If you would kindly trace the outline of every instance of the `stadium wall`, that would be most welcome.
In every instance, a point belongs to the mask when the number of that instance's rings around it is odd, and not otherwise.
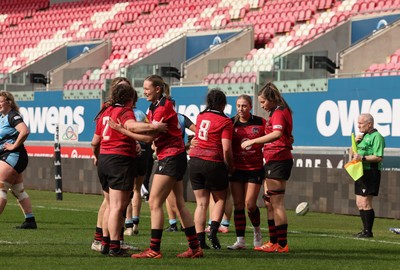
[[[305,201],[309,202],[311,211],[328,213],[358,215],[358,211],[356,207],[353,181],[341,167],[345,159],[344,154],[330,155],[300,154],[294,154],[295,166],[292,171],[292,175],[287,185],[286,196],[286,209],[295,209],[298,203]],[[74,192],[86,194],[101,194],[101,187],[97,177],[97,171],[92,159],[62,158],[62,182],[63,192]],[[380,195],[374,199],[375,216],[400,219],[400,202],[397,197],[400,192],[400,171],[383,171],[380,191]],[[26,188],[38,190],[55,190],[54,170],[54,158],[46,157],[31,157],[28,168],[24,173]],[[185,197],[187,201],[195,201],[188,175],[184,175]],[[260,195],[257,204],[264,205]]]
[[[65,60],[63,61],[51,71],[50,82],[49,89],[62,89],[66,82],[70,80],[80,80],[87,70],[100,69],[106,58],[108,58],[111,52],[111,41],[105,41],[95,47],[96,42],[88,43],[87,42],[87,46],[93,47],[88,51],[84,53],[73,59],[66,59],[68,50],[67,51],[68,47],[65,47],[64,58]],[[71,47],[78,46],[72,44]]]
[[[220,73],[223,69],[230,61],[238,59],[253,49],[254,45],[253,29],[247,28],[240,31],[237,29],[237,35],[233,35],[229,40],[223,40],[224,44],[213,44],[212,40],[208,43],[209,45],[203,52],[188,60],[185,65],[185,74],[184,81],[188,83],[201,82],[208,74],[215,73]],[[204,33],[202,38],[205,39],[213,33],[208,34]],[[214,35],[217,34],[223,35],[223,33],[214,31]]]

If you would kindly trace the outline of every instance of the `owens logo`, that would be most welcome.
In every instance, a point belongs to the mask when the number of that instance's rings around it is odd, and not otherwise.
[[[23,116],[24,121],[29,128],[31,133],[37,133],[42,134],[47,132],[51,134],[55,133],[57,125],[62,124],[70,125],[77,124],[79,128],[78,133],[82,133],[85,128],[84,113],[86,109],[82,106],[77,106],[74,108],[69,106],[63,107],[57,107],[54,106],[50,107],[21,107],[20,112]]]
[[[317,110],[316,121],[317,128],[321,135],[328,137],[332,136],[339,131],[342,136],[350,136],[353,131],[358,131],[358,116],[362,113],[370,113],[374,116],[375,126],[384,137],[389,136],[400,136],[400,99],[393,99],[390,101],[382,98],[375,100],[352,100],[348,101],[344,100],[340,100],[336,102],[331,100],[327,100],[321,103]]]

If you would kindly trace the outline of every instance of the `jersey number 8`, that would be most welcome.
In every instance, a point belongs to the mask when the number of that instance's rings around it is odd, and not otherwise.
[[[211,121],[207,120],[202,120],[199,129],[198,134],[198,138],[207,141],[208,139],[208,131],[210,127],[211,123]]]

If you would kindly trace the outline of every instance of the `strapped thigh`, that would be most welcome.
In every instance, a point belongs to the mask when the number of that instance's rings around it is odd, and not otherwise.
[[[7,195],[8,191],[11,186],[12,185],[7,182],[1,181],[0,182],[0,199],[8,200],[7,199]]]
[[[262,199],[263,197],[264,201],[270,202],[270,200],[271,196],[276,195],[285,194],[285,190],[284,189],[282,190],[267,190],[267,191],[264,195],[263,193]]]
[[[23,183],[19,183],[11,186],[11,190],[13,194],[17,199],[19,201],[21,201],[29,197],[29,195],[25,192]]]

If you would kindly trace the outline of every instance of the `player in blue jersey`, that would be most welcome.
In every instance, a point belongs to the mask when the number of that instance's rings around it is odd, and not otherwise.
[[[132,236],[133,235],[137,235],[139,232],[140,212],[142,203],[141,192],[142,184],[148,168],[147,159],[146,157],[147,143],[139,141],[137,147],[138,155],[136,160],[137,170],[137,175],[135,179],[133,191],[133,195],[132,199],[127,208],[126,214],[125,225],[126,229],[124,233],[126,235]],[[144,112],[134,107],[133,111],[137,122],[143,122],[148,123],[148,120]]]
[[[12,194],[16,197],[25,215],[25,220],[22,225],[15,227],[18,229],[36,229],[37,225],[34,216],[30,199],[24,189],[22,173],[26,168],[28,164],[28,156],[24,144],[29,134],[29,130],[23,120],[18,107],[12,94],[6,91],[0,91],[0,112],[1,116],[0,121],[0,204],[0,214],[2,213],[7,203],[7,196],[8,190],[11,190]]]
[[[176,204],[176,199],[173,192],[171,192],[167,198],[166,203],[166,208],[168,216],[169,226],[164,230],[167,232],[176,232],[178,231],[177,220],[177,216],[178,210]],[[179,124],[181,128],[182,134],[182,138],[184,138],[185,134],[187,128],[188,129],[193,132],[197,131],[196,130],[196,127],[194,123],[185,115],[180,113],[178,113],[178,118]]]

